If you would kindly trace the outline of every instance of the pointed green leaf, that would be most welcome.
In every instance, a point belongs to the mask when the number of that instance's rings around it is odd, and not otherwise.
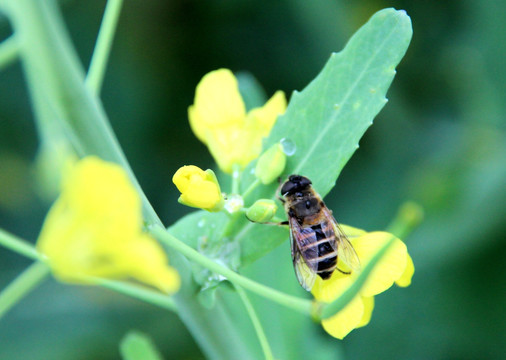
[[[293,94],[285,114],[279,118],[265,144],[266,149],[282,139],[289,139],[297,146],[294,155],[288,158],[284,176],[299,174],[310,177],[316,190],[323,196],[331,190],[341,170],[357,148],[360,139],[387,101],[385,95],[396,73],[395,68],[401,60],[407,49],[412,35],[411,21],[405,12],[392,9],[385,9],[378,12],[360,29],[356,32],[341,52],[333,54],[321,72],[302,92]],[[259,258],[286,239],[287,231],[245,222],[244,227],[238,236],[241,242],[242,262],[247,263]],[[274,198],[274,186],[259,190],[254,194],[258,197]],[[242,184],[247,185],[255,179],[248,169],[244,173]]]

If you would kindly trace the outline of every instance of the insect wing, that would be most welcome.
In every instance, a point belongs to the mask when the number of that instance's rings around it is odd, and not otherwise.
[[[357,270],[360,269],[360,261],[358,256],[353,246],[342,229],[341,228],[328,209],[324,209],[325,215],[332,225],[333,230],[335,234],[336,242],[333,246],[337,246],[336,250],[338,254],[338,258],[340,259],[353,270]]]
[[[317,262],[307,262],[305,257],[312,256],[311,251],[315,253],[313,257],[317,256],[316,251],[310,249],[305,251],[303,256],[301,249],[304,245],[316,240],[316,236],[310,228],[304,229],[301,228],[295,219],[291,218],[290,221],[290,230],[291,247],[292,259],[297,279],[302,287],[309,292],[312,288],[316,279],[316,272]]]

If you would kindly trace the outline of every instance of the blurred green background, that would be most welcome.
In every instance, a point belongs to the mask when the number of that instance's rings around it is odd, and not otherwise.
[[[414,38],[388,94],[389,101],[361,142],[361,146],[347,165],[327,200],[339,221],[369,230],[384,229],[404,200],[417,200],[426,210],[426,220],[407,240],[416,268],[412,286],[404,290],[396,288],[377,297],[372,321],[366,328],[355,330],[343,342],[329,338],[318,326],[274,304],[252,296],[261,318],[279,317],[279,323],[265,327],[277,357],[283,359],[293,358],[290,350],[311,356],[312,348],[327,348],[330,360],[339,354],[348,359],[502,359],[506,358],[506,241],[506,143],[505,128],[506,108],[506,28],[503,21],[506,3],[494,0],[412,1],[331,1],[327,0],[257,1],[125,1],[102,93],[104,105],[116,134],[149,199],[167,226],[191,210],[176,203],[178,194],[171,182],[172,175],[181,165],[194,164],[206,169],[214,164],[205,147],[192,134],[187,121],[186,108],[192,103],[195,85],[206,72],[222,67],[254,74],[270,96],[278,88],[289,94],[304,87],[319,71],[333,51],[339,51],[351,35],[376,11],[389,6],[406,10],[413,20]],[[62,285],[50,280],[33,292],[0,320],[0,359],[119,359],[118,343],[129,329],[137,329],[151,336],[166,359],[196,359],[203,358],[187,331],[175,315],[107,290]],[[29,98],[19,62],[0,72],[0,227],[34,242],[50,203],[37,197],[33,164],[38,144]],[[68,1],[60,4],[79,56],[87,68],[106,1]],[[292,273],[287,242],[244,272],[267,284],[303,296]],[[0,247],[0,289],[7,285],[30,261]],[[11,31],[7,20],[0,16],[0,39],[6,39]],[[291,340],[283,325],[300,324]],[[281,274],[273,279],[272,268]]]

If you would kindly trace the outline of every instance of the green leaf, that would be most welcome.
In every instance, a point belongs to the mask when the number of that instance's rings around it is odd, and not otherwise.
[[[143,334],[135,331],[130,331],[122,340],[120,346],[120,351],[121,355],[124,360],[159,360],[163,359],[150,338]]]
[[[357,148],[360,139],[387,101],[385,95],[396,73],[395,68],[407,50],[412,34],[411,21],[405,12],[392,9],[385,9],[376,13],[351,39],[341,52],[333,54],[319,75],[301,92],[294,92],[285,114],[279,118],[263,147],[268,148],[283,139],[289,139],[297,146],[294,155],[288,158],[284,175],[301,174],[311,179],[316,190],[324,197],[332,188],[341,170]],[[244,223],[244,227],[239,233],[238,237],[241,242],[242,264],[255,261],[287,238],[287,233],[260,225]],[[274,186],[258,190],[253,194],[257,197],[274,198]],[[244,173],[242,180],[244,188],[254,181],[254,175],[248,171],[254,167],[251,165]]]

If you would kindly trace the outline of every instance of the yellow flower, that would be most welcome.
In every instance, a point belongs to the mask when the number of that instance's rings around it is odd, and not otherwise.
[[[66,282],[82,284],[90,283],[90,277],[115,278],[124,278],[131,277],[158,288],[163,292],[172,293],[179,288],[180,280],[176,271],[168,265],[166,254],[156,241],[142,232],[141,202],[139,196],[122,168],[118,165],[106,162],[96,157],[90,156],[79,161],[64,177],[61,194],[50,210],[43,225],[37,244],[38,251],[45,255],[55,277]]]
[[[259,156],[262,149],[262,139],[269,134],[278,116],[285,112],[286,106],[285,94],[281,91],[276,92],[263,107],[253,109],[246,114],[245,105],[239,91],[237,79],[229,69],[220,69],[206,74],[197,86],[194,103],[188,110],[190,124],[194,133],[209,149],[221,170],[227,173],[232,173],[233,165],[237,165],[242,169]]]
[[[213,171],[209,169],[205,171],[193,165],[181,167],[174,175],[172,180],[173,182],[181,193],[181,195],[178,200],[182,204],[192,207],[201,208],[211,212],[219,211],[223,208],[224,202],[220,187]]]
[[[407,251],[406,245],[400,240],[396,239],[382,259],[378,262],[357,296],[341,311],[330,318],[322,320],[322,326],[332,336],[341,339],[354,329],[368,324],[374,307],[374,296],[385,291],[395,283],[399,286],[409,286],[414,272],[414,266],[412,260]],[[363,269],[371,259],[393,235],[385,232],[374,232],[368,233],[361,230],[343,226],[360,260]],[[313,295],[317,300],[329,303],[338,298],[356,279],[360,273],[360,270],[347,275],[335,270],[330,279],[324,281],[318,277],[312,290]],[[338,268],[344,268],[344,264],[338,264]]]

